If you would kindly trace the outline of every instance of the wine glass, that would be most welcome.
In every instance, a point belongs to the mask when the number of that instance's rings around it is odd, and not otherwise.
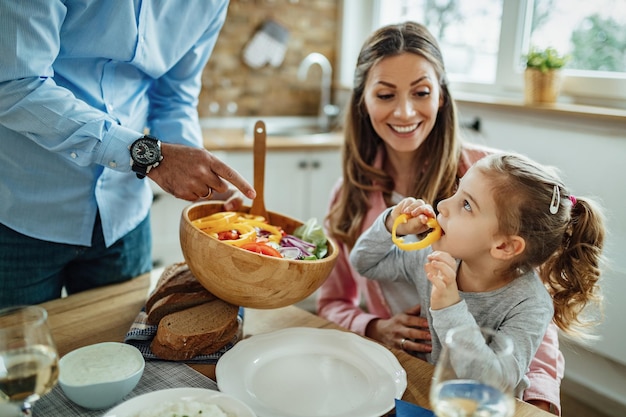
[[[509,336],[495,330],[473,326],[462,326],[451,330],[447,333],[441,354],[436,365],[430,393],[431,406],[438,417],[512,417],[515,410],[514,390],[516,383],[508,372],[502,371],[502,367],[514,362],[512,340]]]
[[[15,409],[19,408],[23,416],[31,416],[31,404],[54,387],[58,379],[58,354],[47,323],[47,312],[44,308],[37,306],[16,306],[0,309],[0,405],[5,404],[13,405]]]

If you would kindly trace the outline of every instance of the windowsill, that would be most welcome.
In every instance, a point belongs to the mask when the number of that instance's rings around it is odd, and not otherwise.
[[[626,123],[626,110],[615,108],[586,105],[567,103],[558,101],[555,103],[545,103],[527,104],[521,99],[500,97],[502,96],[468,93],[458,91],[454,93],[454,98],[457,103],[476,105],[497,108],[502,108],[525,112],[533,114],[564,116],[570,116],[580,118],[588,118],[597,121],[606,121],[622,123]]]

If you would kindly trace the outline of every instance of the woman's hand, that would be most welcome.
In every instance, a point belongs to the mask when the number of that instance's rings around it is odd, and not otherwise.
[[[390,347],[423,353],[429,353],[433,349],[430,343],[431,337],[426,317],[420,317],[421,306],[417,305],[387,319],[376,319],[371,321],[368,325],[366,329],[365,335]]]
[[[436,310],[445,308],[455,304],[461,301],[456,280],[456,260],[450,254],[440,251],[436,251],[428,255],[428,263],[424,266],[428,280],[432,283],[431,300],[431,309]]]

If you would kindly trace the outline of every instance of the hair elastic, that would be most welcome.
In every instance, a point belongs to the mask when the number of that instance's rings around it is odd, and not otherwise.
[[[574,195],[570,195],[569,198],[570,202],[571,200],[572,206],[572,207],[576,205],[577,204],[577,200],[575,196]]]
[[[554,185],[552,199],[551,201],[549,210],[551,214],[556,214],[558,211],[560,203],[560,191],[558,185]]]

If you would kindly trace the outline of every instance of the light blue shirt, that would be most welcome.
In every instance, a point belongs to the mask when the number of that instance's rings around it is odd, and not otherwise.
[[[48,241],[89,246],[96,214],[99,209],[107,247],[135,228],[147,215],[153,199],[148,180],[139,180],[130,169],[129,146],[147,129],[164,142],[181,143],[200,147],[202,140],[197,111],[202,71],[211,53],[227,14],[228,0],[115,0],[1,0],[0,5],[0,223],[26,235]]]

